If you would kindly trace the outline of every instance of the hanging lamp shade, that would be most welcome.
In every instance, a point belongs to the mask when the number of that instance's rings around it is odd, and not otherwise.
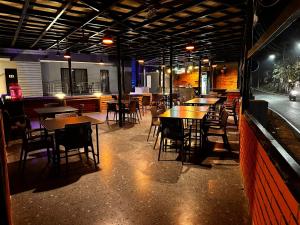
[[[103,36],[102,43],[106,45],[110,45],[114,43],[113,39],[110,37],[104,37]]]
[[[187,43],[186,50],[188,51],[192,51],[196,48],[195,47],[193,43],[189,43],[188,45]]]
[[[66,50],[66,52],[64,54],[64,58],[69,59],[71,58],[70,50]]]

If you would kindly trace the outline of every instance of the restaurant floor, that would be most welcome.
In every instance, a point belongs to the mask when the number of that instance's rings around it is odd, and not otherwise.
[[[221,225],[250,224],[247,202],[243,188],[237,154],[230,154],[220,148],[213,151],[200,165],[190,164],[182,165],[180,161],[176,161],[177,153],[162,154],[163,159],[172,159],[168,161],[157,161],[158,147],[153,151],[154,138],[151,137],[149,142],[146,141],[151,117],[149,111],[143,118],[141,124],[127,125],[121,129],[111,121],[109,126],[105,123],[100,126],[100,149],[101,153],[99,169],[95,171],[92,163],[88,164],[83,156],[83,163],[78,156],[73,156],[67,173],[63,164],[60,174],[57,174],[47,162],[45,154],[40,152],[33,152],[27,162],[24,174],[18,170],[18,163],[20,148],[20,143],[16,142],[10,144],[8,155],[12,201],[13,219],[14,225],[46,225],[50,224],[61,225],[69,224],[76,225],[149,225],[160,224],[185,225],[198,224]],[[233,126],[229,128],[229,139],[234,150],[238,149],[238,138],[236,130]],[[89,115],[105,119],[105,114],[93,113]]]

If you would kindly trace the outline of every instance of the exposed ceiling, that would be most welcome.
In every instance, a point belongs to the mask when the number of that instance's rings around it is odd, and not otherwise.
[[[168,60],[169,46],[173,45],[174,56],[181,57],[186,55],[185,45],[189,42],[195,43],[194,56],[207,56],[216,60],[235,60],[239,58],[243,31],[245,10],[244,1],[239,0],[110,0],[24,0],[0,0],[0,47],[8,48],[55,50],[64,51],[68,49],[73,52],[116,55],[116,45],[106,46],[101,43],[102,36],[110,36],[114,38],[116,43],[116,36],[120,38],[122,56],[161,60],[164,51]]]

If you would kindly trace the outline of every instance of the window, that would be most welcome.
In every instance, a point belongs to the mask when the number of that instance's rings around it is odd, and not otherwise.
[[[72,88],[73,94],[89,94],[88,85],[87,70],[85,69],[72,69],[71,77],[72,79]],[[70,94],[70,87],[69,89],[70,84],[69,77],[69,73],[68,68],[62,68],[61,71],[61,75],[62,91],[63,93]]]
[[[109,77],[109,71],[107,70],[100,70],[100,91],[103,93],[110,93]]]

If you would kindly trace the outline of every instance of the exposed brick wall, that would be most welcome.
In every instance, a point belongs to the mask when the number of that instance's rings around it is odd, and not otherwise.
[[[198,87],[198,78],[199,74],[198,71],[195,71],[191,73],[183,73],[185,74],[176,75],[175,79],[174,80],[174,86],[178,86],[181,85],[185,86],[190,85],[193,87]]]
[[[222,73],[221,70],[224,65],[220,64],[215,70],[214,75],[214,80],[213,84],[214,88],[223,88],[229,90],[237,89],[238,68],[238,64],[236,63],[226,63],[226,69],[227,67],[226,73]]]
[[[300,224],[300,217],[299,204],[292,195],[279,173],[255,135],[254,131],[252,130],[244,116],[241,116],[240,125],[240,161],[245,189],[249,202],[250,213],[252,217],[253,224],[258,225],[273,224],[280,225],[287,224],[289,225]]]

